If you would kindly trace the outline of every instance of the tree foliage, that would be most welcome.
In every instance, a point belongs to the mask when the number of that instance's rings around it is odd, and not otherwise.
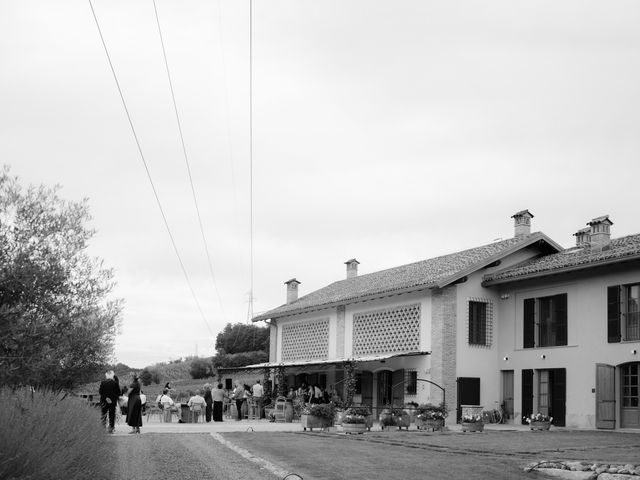
[[[97,368],[111,360],[115,335],[121,311],[121,301],[107,298],[114,285],[111,270],[104,268],[100,260],[89,257],[86,251],[88,241],[95,232],[85,225],[90,219],[86,199],[81,202],[65,201],[58,196],[59,188],[31,187],[23,189],[6,167],[0,173],[0,383],[12,384],[47,385],[55,388],[70,387],[94,375]]]
[[[191,361],[190,374],[193,379],[200,379],[212,376],[212,365],[211,358],[196,358]]]
[[[234,324],[228,323],[223,330],[217,335],[215,347],[219,354],[232,354],[244,352],[261,351],[269,351],[269,329],[250,324],[236,323]]]
[[[223,330],[217,335],[216,342],[216,347],[217,353],[213,360],[214,367],[239,367],[252,364],[261,363],[268,361],[269,355],[269,329],[262,327],[240,323],[233,324],[228,323]]]

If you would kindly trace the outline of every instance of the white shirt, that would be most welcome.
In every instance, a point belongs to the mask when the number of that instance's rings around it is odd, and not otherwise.
[[[254,397],[262,397],[263,395],[263,388],[261,384],[256,383],[252,388],[252,392]]]

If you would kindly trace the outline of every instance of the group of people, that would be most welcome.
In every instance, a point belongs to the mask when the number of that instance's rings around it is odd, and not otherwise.
[[[304,382],[298,389],[290,388],[288,393],[287,398],[292,400],[297,399],[301,399],[306,404],[308,403],[313,404],[328,403],[331,401],[335,401],[340,398],[338,393],[333,385],[326,389],[318,385],[306,385]]]
[[[229,393],[223,389],[222,383],[218,383],[215,389],[210,383],[205,384],[202,390],[197,390],[194,395],[189,398],[187,404],[196,422],[203,409],[206,422],[222,422],[225,401],[229,400],[235,403],[237,421],[242,420],[248,409],[248,400],[253,399],[251,408],[255,408],[255,416],[260,419],[265,417],[263,405],[264,389],[259,379],[251,386],[235,381],[235,388]],[[103,426],[106,428],[108,417],[108,433],[114,433],[116,410],[119,404],[126,415],[126,422],[132,429],[129,433],[139,433],[142,426],[142,417],[146,402],[146,397],[142,392],[138,376],[132,372],[131,382],[129,386],[120,387],[118,377],[110,369],[105,375],[105,379],[101,382],[99,392]],[[333,385],[328,389],[324,389],[318,385],[307,385],[303,383],[298,389],[290,388],[287,397],[292,400],[297,399],[305,403],[327,403],[339,397]],[[155,402],[162,411],[163,422],[171,422],[172,413],[177,410],[176,403],[171,395],[171,386],[168,382]]]
[[[252,399],[254,400],[254,407],[256,410],[255,414],[259,419],[264,418],[263,399],[264,389],[259,379],[255,384],[251,387],[238,381],[235,383],[235,387],[231,393],[230,398],[235,401],[236,409],[236,420],[238,421],[242,420],[245,411],[249,408],[247,400]]]

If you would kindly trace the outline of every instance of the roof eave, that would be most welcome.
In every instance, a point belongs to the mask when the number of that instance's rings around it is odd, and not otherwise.
[[[554,269],[541,271],[523,275],[492,280],[486,280],[482,282],[482,286],[491,286],[528,280],[561,274],[574,272],[587,269],[623,263],[640,260],[640,253],[631,256],[612,259],[608,259],[600,261]]]
[[[365,302],[377,299],[410,293],[430,289],[437,286],[434,282],[421,285],[417,285],[384,292],[380,292],[367,295],[354,297],[334,302],[300,308],[280,313],[272,313],[268,312],[257,316],[252,319],[253,322],[263,321],[292,316],[316,311],[329,309],[344,305]]]
[[[474,272],[491,264],[521,249],[543,240],[559,252],[565,249],[541,232],[533,234],[521,243],[516,244],[488,258],[465,269],[460,271],[453,275],[437,283],[438,288],[442,288],[455,282]]]

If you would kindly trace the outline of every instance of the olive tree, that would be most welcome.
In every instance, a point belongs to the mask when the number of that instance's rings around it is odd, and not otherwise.
[[[66,201],[58,196],[59,187],[50,188],[44,186],[23,188],[16,177],[11,176],[6,166],[0,172],[0,383],[14,385],[45,385],[55,388],[71,387],[95,375],[95,370],[112,359],[115,335],[121,312],[121,301],[107,298],[114,285],[112,271],[103,267],[102,261],[87,255],[86,247],[94,231],[85,225],[90,219],[86,198],[81,202]]]

